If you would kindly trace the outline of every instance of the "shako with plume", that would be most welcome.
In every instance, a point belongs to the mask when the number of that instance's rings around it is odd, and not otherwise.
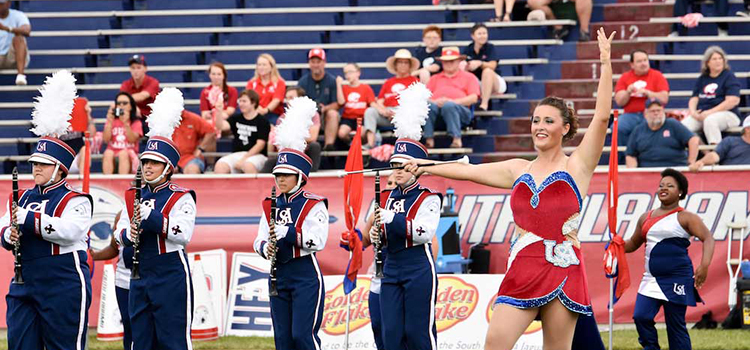
[[[275,144],[279,150],[276,166],[273,169],[273,174],[294,174],[298,175],[298,180],[297,185],[292,192],[296,191],[303,185],[302,181],[307,182],[312,166],[312,161],[304,152],[307,145],[306,139],[310,136],[309,129],[313,124],[312,119],[317,111],[317,105],[314,101],[307,97],[298,97],[289,101],[284,118],[281,123],[277,128],[276,133]]]
[[[33,127],[31,131],[40,137],[34,152],[28,161],[43,164],[56,165],[53,174],[60,168],[66,175],[77,153],[59,137],[67,133],[70,127],[71,114],[77,94],[75,83],[76,80],[68,70],[61,70],[48,77],[43,86],[39,89],[40,95],[35,98],[32,120]],[[50,180],[54,180],[54,176]]]
[[[153,183],[157,183],[165,176],[170,166],[175,172],[181,154],[171,138],[174,131],[180,124],[184,107],[184,99],[180,89],[169,87],[163,89],[156,97],[154,102],[149,105],[152,111],[147,120],[150,129],[146,136],[149,136],[145,151],[141,153],[140,157],[141,161],[148,159],[153,160],[167,164],[164,169],[163,173],[157,178],[146,182]]]
[[[401,91],[398,96],[399,106],[395,108],[395,113],[391,121],[395,128],[394,132],[397,138],[394,148],[394,151],[390,159],[390,163],[405,163],[412,159],[428,159],[428,153],[427,148],[419,142],[422,136],[422,126],[425,125],[429,110],[429,106],[428,101],[432,94],[423,83],[412,83],[408,88]]]

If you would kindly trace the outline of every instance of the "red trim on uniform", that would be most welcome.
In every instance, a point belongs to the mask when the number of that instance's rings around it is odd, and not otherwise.
[[[306,217],[312,208],[320,201],[312,199],[308,199],[303,207],[303,208],[298,217],[297,223],[296,223],[295,227],[297,234],[297,247],[303,247],[302,230],[302,226]]]
[[[413,243],[412,222],[416,215],[423,201],[430,195],[432,195],[432,193],[428,191],[423,191],[419,196],[412,206],[407,214],[406,219],[406,235],[407,247],[412,247]]]
[[[42,190],[42,194],[46,194],[52,190],[53,190],[65,184],[65,180],[62,180],[58,182],[45,188]]]
[[[48,137],[43,137],[39,140],[46,140],[57,144],[65,149],[74,157],[76,156],[76,152],[67,144],[63,141],[59,139],[46,136]]]
[[[41,238],[42,238],[41,231],[41,213],[39,212],[34,212],[34,226],[35,234]]]
[[[125,333],[122,332],[118,333],[113,333],[109,334],[103,333],[97,333],[97,336],[95,336],[99,339],[119,339],[123,338],[124,334]]]
[[[173,192],[170,198],[164,206],[162,210],[162,214],[164,217],[162,232],[162,235],[159,236],[159,242],[160,254],[166,253],[166,239],[168,231],[169,214],[171,210],[178,200],[184,195],[189,192]]]
[[[60,246],[58,244],[52,243],[52,255],[59,255],[60,253]]]
[[[62,200],[58,203],[53,215],[56,217],[60,217],[66,206],[69,201],[80,194],[73,192],[69,192],[64,196]]]
[[[663,215],[656,217],[652,218],[651,216],[655,210],[649,211],[645,220],[642,227],[642,236],[645,238],[648,232],[652,226],[662,219],[674,213],[683,211],[685,208],[678,207]]]

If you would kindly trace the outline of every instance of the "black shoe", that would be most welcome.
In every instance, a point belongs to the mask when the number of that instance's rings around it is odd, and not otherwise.
[[[580,34],[578,41],[581,42],[587,42],[591,40],[591,37],[590,32],[585,32],[581,31]]]
[[[569,35],[569,30],[566,28],[564,27],[560,29],[554,29],[553,32],[553,38],[557,40],[562,40]]]
[[[323,147],[323,151],[335,151],[335,146],[332,144],[328,144]]]

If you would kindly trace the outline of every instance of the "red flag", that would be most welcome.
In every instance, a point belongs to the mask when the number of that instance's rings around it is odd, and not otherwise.
[[[606,248],[604,256],[604,265],[605,275],[609,278],[614,278],[615,287],[614,292],[614,301],[616,302],[630,285],[629,269],[627,262],[623,238],[618,233],[617,217],[618,189],[618,143],[617,139],[618,121],[618,111],[615,109],[611,135],[611,149],[609,162],[608,185],[608,222],[611,239]]]
[[[344,214],[347,230],[342,236],[348,236],[348,243],[350,254],[350,258],[344,279],[344,289],[346,295],[356,288],[356,284],[357,274],[362,265],[362,251],[361,234],[355,231],[361,208],[363,193],[363,174],[358,174],[346,175],[344,179]],[[345,171],[354,171],[363,169],[363,162],[361,142],[361,118],[358,122],[357,129],[349,150],[345,167]]]

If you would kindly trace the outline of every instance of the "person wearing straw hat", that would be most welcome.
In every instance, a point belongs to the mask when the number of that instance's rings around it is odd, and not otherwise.
[[[461,129],[470,123],[473,116],[471,106],[476,103],[480,95],[480,87],[479,80],[472,74],[459,69],[460,63],[466,59],[466,55],[461,54],[458,47],[444,47],[439,58],[443,66],[443,72],[432,76],[427,86],[432,93],[430,104],[430,113],[424,128],[425,145],[430,149],[435,146],[433,137],[438,118],[442,119],[452,140],[450,147],[455,148],[462,148]]]
[[[391,120],[394,114],[394,110],[398,105],[397,97],[399,93],[415,82],[419,81],[418,77],[412,75],[412,73],[419,69],[420,61],[413,57],[410,51],[406,49],[398,49],[395,54],[386,60],[386,70],[395,76],[386,80],[382,86],[374,106],[367,109],[364,115],[364,123],[365,137],[368,146],[375,147],[375,134],[378,127],[390,126]]]
[[[19,194],[18,207],[13,208],[9,200],[5,214],[0,220],[0,232],[3,248],[13,250],[16,242],[20,242],[20,257],[22,282],[14,279],[10,286],[6,299],[7,304],[8,348],[13,350],[64,349],[82,349],[86,347],[89,308],[91,300],[90,268],[87,261],[88,236],[93,209],[93,201],[90,195],[75,190],[66,182],[66,177],[75,157],[75,151],[58,138],[70,128],[69,120],[76,96],[75,78],[69,71],[59,71],[48,77],[34,105],[32,116],[33,132],[41,137],[30,159],[35,187],[21,190]],[[19,227],[12,227],[14,215]]]
[[[276,349],[320,349],[321,341],[317,334],[322,323],[325,292],[323,277],[315,254],[324,248],[328,237],[329,219],[327,199],[311,193],[303,189],[309,180],[312,161],[304,152],[313,117],[316,112],[316,102],[306,97],[299,97],[290,101],[285,117],[277,128],[275,143],[280,150],[273,172],[280,194],[276,199],[276,206],[274,232],[277,244],[270,244],[271,197],[264,199],[262,217],[257,235],[253,245],[255,251],[265,259],[276,260],[278,296],[270,296],[271,312]]]
[[[431,250],[431,242],[439,223],[442,195],[420,185],[417,177],[401,169],[394,171],[397,187],[383,192],[381,202],[385,205],[375,211],[375,223],[369,232],[371,243],[382,242],[387,252],[381,284],[380,304],[385,348],[390,350],[405,349],[437,349],[437,333],[435,321],[435,306],[438,283],[434,260]],[[420,142],[422,128],[429,110],[427,102],[431,93],[422,83],[416,83],[399,94],[399,105],[393,118],[397,140],[390,161],[394,168],[414,159],[428,159],[428,151]]]
[[[175,88],[165,88],[150,106],[153,110],[147,121],[150,128],[146,150],[140,154],[141,166],[145,187],[128,189],[125,195],[128,215],[122,215],[116,226],[117,242],[127,247],[134,246],[134,242],[138,240],[138,249],[135,257],[138,261],[140,278],[131,277],[128,306],[133,340],[132,349],[162,349],[179,350],[192,349],[191,330],[193,307],[193,295],[191,274],[185,249],[193,234],[196,214],[196,195],[194,191],[183,188],[171,182],[171,177],[175,173],[180,157],[177,147],[171,140],[172,133],[180,124],[184,101],[181,92]],[[140,206],[134,211],[135,191],[140,191]]]

